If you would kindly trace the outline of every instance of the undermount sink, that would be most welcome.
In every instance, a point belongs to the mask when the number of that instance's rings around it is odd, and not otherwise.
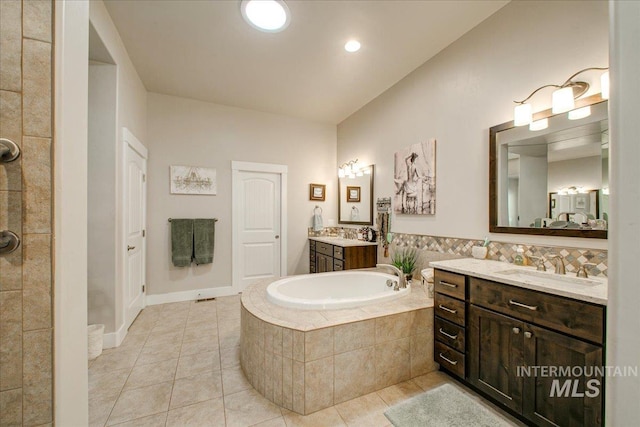
[[[568,285],[595,286],[603,284],[602,281],[556,274],[537,271],[521,269],[510,269],[508,270],[498,271],[494,274],[508,276],[513,279],[531,282],[536,282],[547,285],[557,286]]]

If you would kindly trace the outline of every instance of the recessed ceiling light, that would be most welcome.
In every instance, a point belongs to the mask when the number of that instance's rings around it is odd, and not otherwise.
[[[361,45],[358,41],[354,40],[351,40],[347,42],[344,47],[347,52],[355,52],[359,50],[361,46]]]
[[[241,13],[246,22],[258,30],[266,32],[280,32],[288,27],[290,20],[290,13],[288,8],[284,1],[280,0],[242,0],[241,5]]]

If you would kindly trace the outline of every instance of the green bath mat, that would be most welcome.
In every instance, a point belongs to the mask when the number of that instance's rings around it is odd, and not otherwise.
[[[445,384],[421,394],[399,404],[393,406],[386,411],[385,415],[395,427],[504,427],[515,425],[490,410],[456,387],[450,384]]]

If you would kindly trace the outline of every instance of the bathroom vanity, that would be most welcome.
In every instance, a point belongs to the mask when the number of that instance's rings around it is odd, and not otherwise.
[[[441,367],[533,424],[544,426],[566,425],[603,426],[604,378],[593,368],[604,366],[604,352],[607,287],[606,279],[594,278],[582,279],[567,275],[558,275],[496,261],[462,259],[430,263],[435,268],[434,323],[434,359]],[[578,367],[580,375],[559,371],[568,368]]]
[[[309,237],[310,251],[310,273],[318,273],[332,271],[339,271],[353,269],[375,267],[377,262],[377,243],[332,237]]]

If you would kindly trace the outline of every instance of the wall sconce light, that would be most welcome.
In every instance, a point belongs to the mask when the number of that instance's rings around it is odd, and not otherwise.
[[[351,178],[355,178],[357,176],[363,176],[364,174],[360,167],[358,163],[358,159],[355,159],[342,164],[338,170],[338,177],[341,178],[347,177]]]
[[[608,67],[591,67],[579,71],[571,76],[561,85],[551,84],[542,86],[533,91],[530,95],[521,101],[513,101],[517,104],[514,110],[514,125],[519,126],[530,125],[530,130],[539,130],[547,127],[539,127],[541,124],[534,126],[533,121],[532,105],[528,102],[536,93],[545,88],[550,87],[558,88],[552,94],[552,113],[555,114],[569,112],[569,118],[573,120],[586,117],[590,114],[590,110],[578,109],[583,111],[574,110],[575,106],[575,100],[586,93],[590,87],[589,83],[582,81],[574,81],[573,79],[582,73],[593,70],[608,70],[601,75],[601,97],[608,100],[609,94],[609,78]]]

